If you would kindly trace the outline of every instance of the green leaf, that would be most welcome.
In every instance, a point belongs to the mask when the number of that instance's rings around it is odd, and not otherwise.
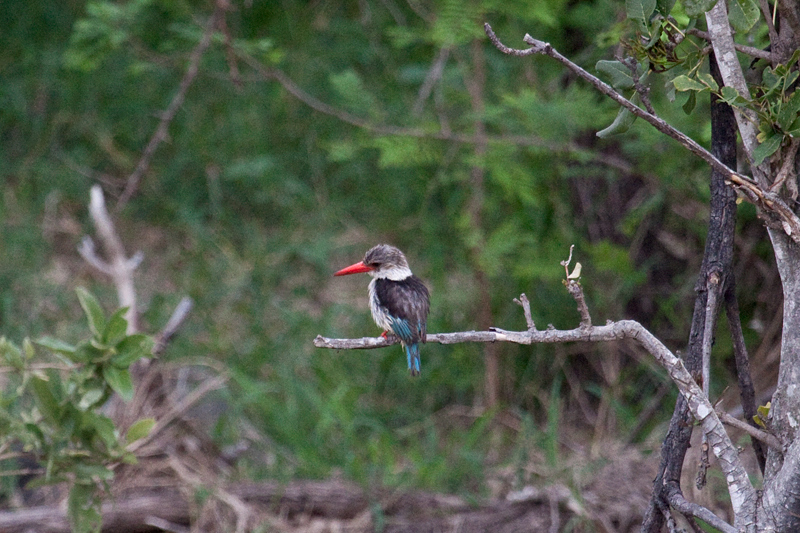
[[[613,123],[603,130],[597,132],[597,137],[601,138],[605,138],[626,132],[634,122],[636,118],[636,116],[626,108],[620,108],[620,109]]]
[[[119,446],[119,438],[113,422],[107,417],[94,412],[90,411],[83,413],[81,420],[81,427],[84,432],[88,432],[94,436],[99,437],[103,442],[108,450],[113,450]]]
[[[655,10],[656,6],[656,0],[626,0],[626,13],[628,18],[644,22],[648,21]]]
[[[685,114],[690,115],[696,106],[696,100],[697,92],[691,91],[689,94],[687,101],[683,104],[682,108]]]
[[[4,337],[0,337],[0,354],[7,363],[15,369],[20,370],[24,368],[24,362],[21,351],[13,342],[9,341]]]
[[[87,483],[96,480],[109,481],[113,479],[114,475],[113,471],[105,466],[94,464],[79,463],[75,465],[74,471],[78,479],[85,480]]]
[[[85,392],[78,403],[78,408],[82,411],[86,411],[93,407],[102,399],[104,395],[104,391],[102,389],[94,388]]]
[[[628,90],[634,88],[634,81],[631,74],[631,70],[619,61],[601,60],[596,63],[596,69],[600,72],[607,75],[613,87],[619,90]]]
[[[686,15],[693,19],[701,16],[716,5],[717,0],[683,0],[682,2]]]
[[[126,442],[129,444],[134,442],[149,435],[156,422],[154,418],[142,418],[133,423],[129,428],[126,434]]]
[[[715,92],[720,88],[714,79],[710,74],[702,72],[697,73],[697,77],[701,83],[707,86],[710,90]]]
[[[78,287],[76,291],[78,298],[86,316],[91,330],[96,336],[100,337],[105,329],[105,316],[102,308],[96,298],[89,291],[82,287]]]
[[[783,140],[783,135],[776,133],[769,137],[757,147],[753,151],[754,164],[757,166],[761,164],[764,160],[774,154],[780,147]]]
[[[23,341],[23,351],[26,360],[30,360],[34,358],[35,354],[35,350],[33,345],[27,336]]]
[[[736,99],[739,95],[738,91],[734,88],[729,86],[723,86],[721,90],[721,96],[722,100],[726,102],[727,104],[732,105]]]
[[[125,402],[130,401],[133,397],[134,393],[134,389],[131,377],[128,370],[119,368],[113,365],[105,365],[103,368],[103,376],[106,381],[113,390],[122,397]]]
[[[795,138],[799,136],[800,136],[800,117],[798,117],[789,127],[787,131],[788,134]]]
[[[762,73],[762,84],[769,90],[775,89],[781,82],[782,80],[770,67],[766,67]]]
[[[675,4],[675,0],[656,0],[656,8],[661,15],[667,17],[670,13]]]
[[[52,424],[58,424],[60,420],[62,412],[60,405],[53,392],[54,384],[39,377],[32,377],[30,381],[34,394],[36,404],[45,419]]]
[[[112,345],[117,343],[126,335],[127,331],[128,323],[124,315],[128,312],[128,307],[123,307],[114,312],[109,319],[103,333],[103,342]]]
[[[760,17],[760,10],[756,0],[728,0],[728,10],[730,25],[739,33],[744,33],[750,30]]]
[[[74,355],[77,349],[76,347],[59,339],[47,336],[43,336],[33,342],[51,351],[69,356]]]
[[[111,359],[112,364],[117,367],[126,369],[134,362],[143,357],[147,357],[151,356],[154,343],[152,338],[143,334],[134,334],[126,337],[116,345],[116,353]]]
[[[797,118],[800,107],[800,90],[795,90],[795,91],[786,103],[784,103],[777,117],[777,123],[783,131],[789,131],[792,125]]]
[[[672,81],[673,84],[678,91],[703,91],[708,89],[706,86],[689,77],[685,75],[676,76]]]
[[[68,516],[73,533],[100,533],[102,526],[102,518],[100,512],[100,503],[94,483],[75,483],[70,490],[68,500]]]

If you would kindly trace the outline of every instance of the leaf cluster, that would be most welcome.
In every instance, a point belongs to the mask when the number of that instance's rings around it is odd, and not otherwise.
[[[677,91],[690,91],[692,96],[706,92],[714,94],[723,101],[736,108],[753,111],[758,118],[759,132],[757,138],[760,143],[753,153],[754,163],[758,165],[778,151],[782,144],[791,138],[800,137],[800,91],[795,90],[799,74],[796,67],[800,54],[797,49],[786,64],[779,64],[774,68],[767,66],[762,73],[761,84],[753,87],[754,96],[750,98],[743,96],[733,87],[720,87],[709,74],[697,71],[692,75],[680,75],[672,80]]]
[[[11,385],[0,396],[0,451],[17,450],[40,466],[34,473],[41,474],[28,487],[69,481],[71,486],[68,504],[69,517],[75,531],[99,531],[100,523],[98,486],[107,484],[113,477],[113,465],[120,462],[135,463],[135,457],[124,449],[126,444],[145,436],[152,425],[152,420],[141,420],[129,428],[126,439],[122,438],[111,419],[101,413],[100,409],[114,391],[127,401],[134,395],[129,366],[152,352],[153,339],[143,334],[128,335],[124,308],[107,317],[96,298],[84,288],[77,288],[77,295],[88,322],[91,336],[76,345],[51,337],[42,337],[32,342],[26,338],[20,346],[4,337],[0,339],[0,371],[6,374]],[[6,470],[12,470],[17,454],[9,454],[1,464],[0,476]],[[36,345],[44,349],[52,358],[37,354]]]

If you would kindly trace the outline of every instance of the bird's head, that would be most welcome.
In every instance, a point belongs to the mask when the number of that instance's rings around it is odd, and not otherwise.
[[[403,253],[395,247],[385,244],[379,244],[367,251],[364,258],[361,262],[354,264],[335,273],[334,275],[338,276],[365,272],[376,278],[384,278],[397,281],[405,279],[412,275],[406,259]]]

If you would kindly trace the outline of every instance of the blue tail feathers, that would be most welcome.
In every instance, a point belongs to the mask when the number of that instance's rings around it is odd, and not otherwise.
[[[419,376],[420,372],[420,354],[419,345],[415,343],[410,345],[404,345],[407,357],[408,365],[409,370],[412,376]]]

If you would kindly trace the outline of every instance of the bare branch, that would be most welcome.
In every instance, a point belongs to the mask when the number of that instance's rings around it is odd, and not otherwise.
[[[440,49],[420,88],[417,98],[412,108],[412,115],[416,117],[420,116],[423,110],[425,102],[432,92],[436,84],[441,78],[451,50],[450,46],[445,46]]]
[[[723,423],[741,430],[745,432],[750,436],[757,440],[782,453],[784,448],[776,436],[771,433],[764,431],[736,418],[725,412],[717,410],[717,413],[720,419]]]
[[[797,176],[795,165],[795,161],[797,152],[800,147],[800,138],[792,138],[790,145],[782,162],[773,184],[770,188],[770,192],[777,192],[785,181],[792,199],[797,199],[798,195],[798,188],[796,180]]]
[[[280,69],[266,67],[253,57],[237,49],[237,55],[260,74],[263,78],[277,81],[293,96],[316,111],[333,117],[348,124],[376,133],[384,135],[397,135],[410,137],[435,139],[470,144],[478,142],[474,134],[463,134],[446,131],[433,132],[428,130],[390,125],[375,124],[368,120],[334,107],[322,101],[307,93]],[[537,137],[520,135],[496,136],[486,135],[486,141],[491,143],[510,144],[525,146],[540,147],[555,151],[582,151],[576,146],[555,144]]]
[[[733,343],[734,356],[739,387],[741,404],[743,415],[746,420],[752,420],[756,414],[755,393],[747,350],[741,323],[741,318],[735,288],[735,281],[731,273],[730,283],[725,295],[725,303],[729,329]],[[753,447],[762,475],[765,470],[766,451],[760,441],[752,440]]]
[[[523,292],[518,300],[516,297],[513,301],[522,307],[527,326],[529,331],[535,331],[536,329],[532,316],[530,305],[530,303],[526,295]]]
[[[174,406],[162,417],[157,422],[146,437],[133,442],[127,447],[127,451],[131,452],[135,452],[154,440],[157,435],[158,435],[174,421],[181,416],[208,393],[221,388],[228,379],[226,375],[220,375],[212,379],[205,381],[190,394],[182,400],[180,404]]]
[[[800,244],[800,220],[778,195],[764,189],[758,184],[767,181],[761,178],[758,182],[731,169],[698,143],[660,118],[635,105],[611,87],[562,55],[549,44],[535,39],[526,34],[523,40],[532,47],[520,50],[510,48],[501,43],[488,23],[485,23],[485,32],[493,44],[501,51],[508,54],[521,57],[537,54],[543,54],[555,59],[563,64],[602,93],[609,97],[638,117],[653,125],[656,129],[680,143],[685,148],[705,161],[724,176],[726,180],[743,193],[746,198],[766,212],[774,215],[786,234],[795,242]],[[739,122],[740,130],[743,123]],[[718,5],[724,4],[718,1]]]
[[[156,337],[156,342],[152,353],[156,356],[163,352],[167,344],[182,325],[191,310],[193,306],[193,299],[184,296],[176,307],[167,323],[162,330]]]
[[[669,504],[677,511],[688,517],[692,517],[699,518],[718,530],[724,533],[737,533],[738,530],[717,516],[710,510],[700,505],[687,501],[680,491],[675,488],[670,492],[669,499]]]
[[[734,43],[734,48],[738,51],[752,57],[769,61],[771,60],[771,53],[762,49]],[[696,28],[690,28],[685,33],[696,36],[709,42],[711,41],[711,37],[708,32],[703,31]]]
[[[465,342],[508,342],[520,344],[573,342],[577,341],[594,342],[627,339],[634,339],[665,368],[685,399],[694,417],[701,423],[704,433],[708,435],[709,446],[717,458],[727,482],[735,517],[751,515],[748,505],[755,505],[755,491],[735,448],[708,398],[694,380],[681,361],[660,341],[639,323],[630,319],[617,322],[610,322],[603,326],[584,326],[571,330],[557,330],[551,327],[546,330],[510,331],[494,328],[489,331],[428,334],[426,338],[427,342],[446,344]],[[315,347],[337,349],[369,349],[383,347],[398,343],[399,339],[393,336],[388,338],[334,339],[317,336],[314,340]]]
[[[724,85],[734,88],[741,96],[750,99],[750,93],[742,69],[735,51],[732,31],[729,21],[725,2],[717,2],[715,6],[705,14],[710,40]],[[753,111],[734,107],[734,113],[744,149],[748,159],[751,163],[757,182],[762,187],[767,187],[769,183],[766,173],[753,164],[752,151],[759,145],[756,137],[758,120]]]
[[[565,281],[565,284],[569,293],[576,300],[578,311],[581,317],[580,327],[583,328],[591,327],[592,323],[588,307],[586,303],[580,283],[575,280],[570,279]]]
[[[133,282],[133,271],[141,261],[141,254],[137,253],[132,259],[126,257],[124,248],[115,228],[112,220],[106,208],[103,192],[99,185],[94,185],[91,189],[89,211],[99,237],[109,258],[107,262],[97,256],[94,243],[90,237],[85,237],[78,249],[82,257],[94,267],[111,277],[116,288],[120,307],[128,307],[125,317],[128,323],[128,334],[139,332],[136,294]]]
[[[144,174],[148,169],[153,156],[159,145],[168,138],[168,128],[184,101],[188,90],[198,73],[200,60],[210,44],[212,35],[224,10],[223,6],[224,2],[218,2],[211,16],[200,41],[190,55],[188,66],[177,92],[166,110],[162,113],[160,122],[144,151],[134,171],[127,180],[125,188],[116,205],[116,211],[121,210],[135,193]]]

